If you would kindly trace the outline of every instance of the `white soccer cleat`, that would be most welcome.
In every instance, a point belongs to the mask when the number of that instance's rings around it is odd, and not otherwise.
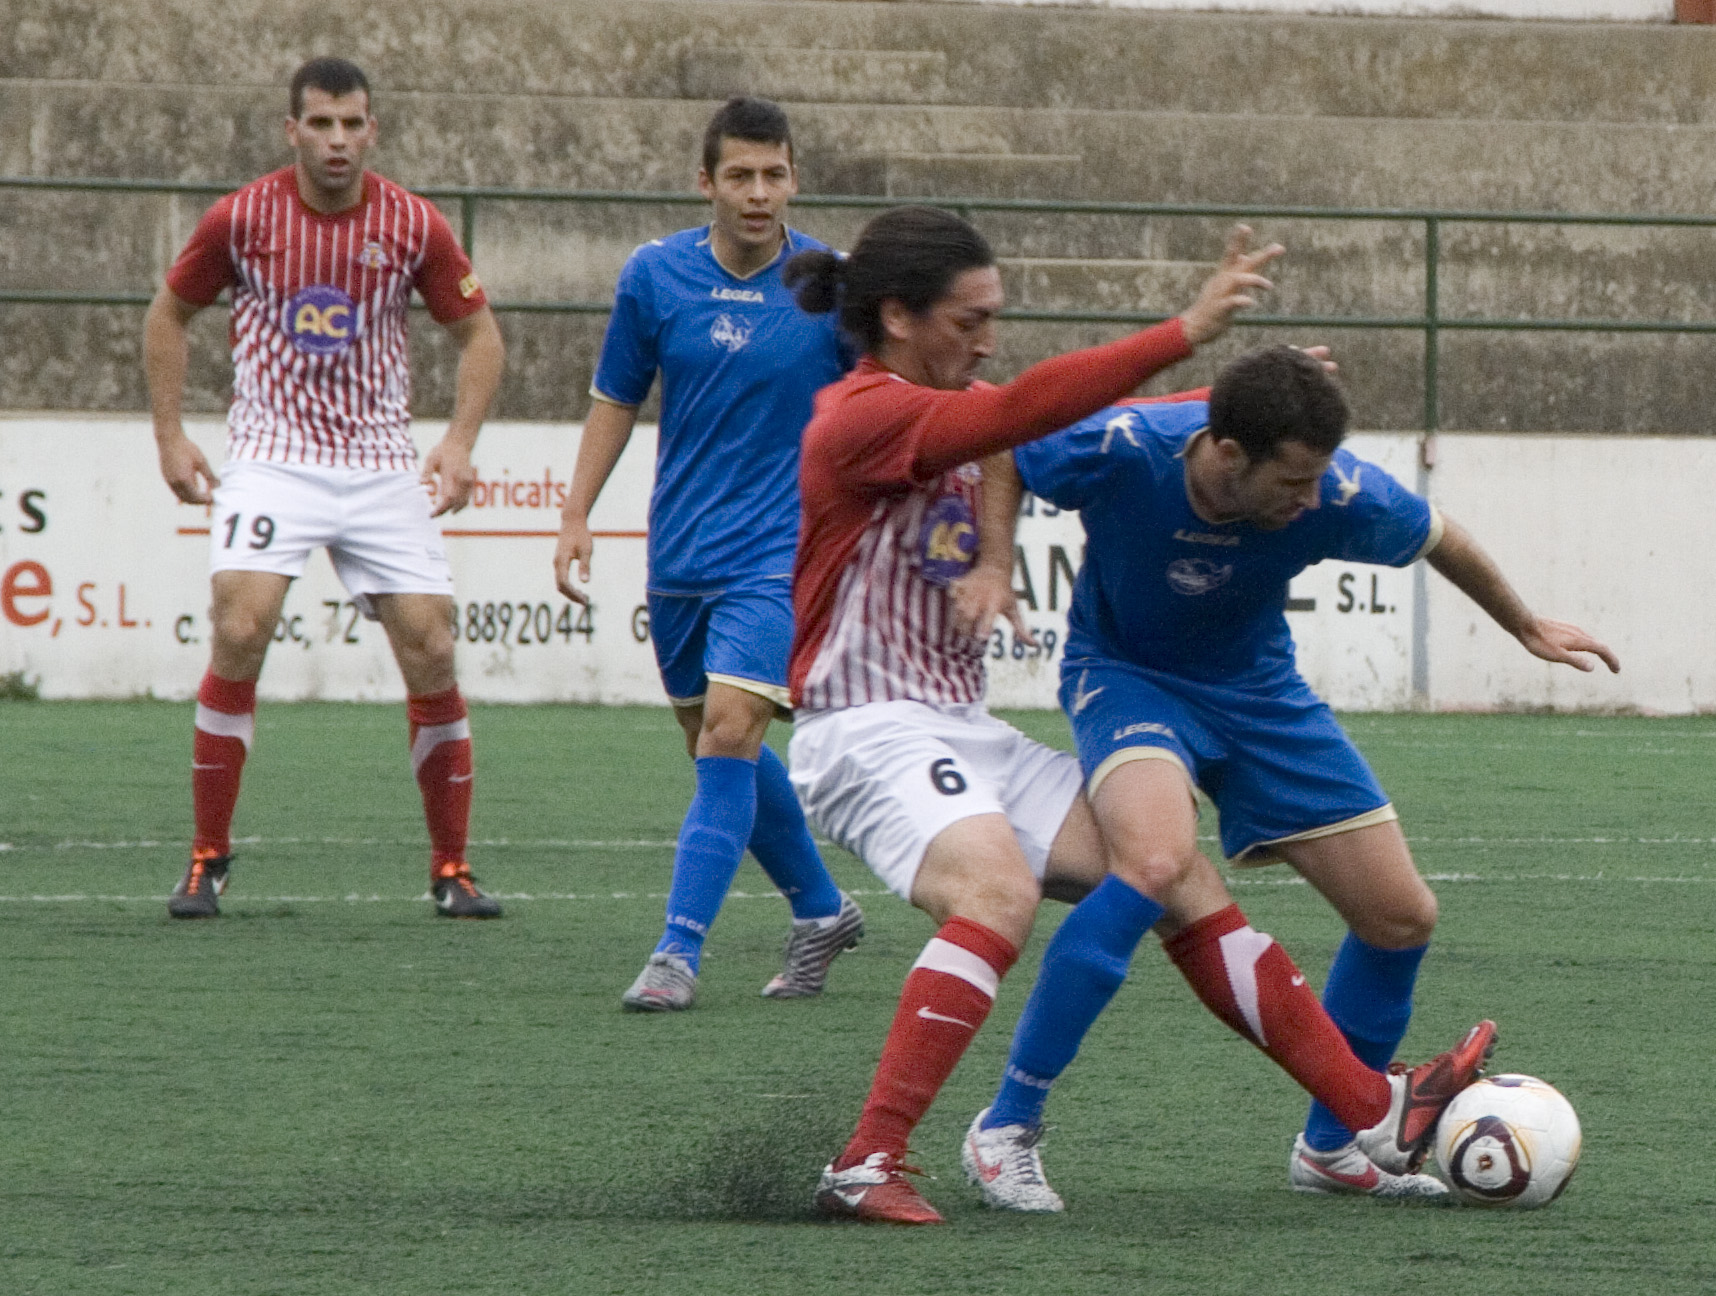
[[[821,994],[831,964],[840,953],[856,947],[864,932],[864,915],[856,902],[842,892],[840,909],[832,920],[825,923],[820,920],[795,921],[786,943],[783,971],[772,979],[761,991],[762,997],[777,998],[809,997]]]
[[[1438,1179],[1428,1174],[1391,1174],[1380,1169],[1352,1142],[1332,1151],[1321,1152],[1310,1149],[1300,1134],[1295,1139],[1289,1163],[1289,1183],[1294,1191],[1334,1195],[1363,1195],[1386,1200],[1447,1200],[1451,1191]]]
[[[1064,1210],[1064,1202],[1046,1181],[1038,1147],[1043,1131],[1041,1126],[1007,1125],[985,1130],[980,1125],[988,1113],[987,1107],[974,1118],[962,1143],[961,1162],[967,1179],[981,1190],[984,1204],[992,1208],[1033,1213],[1057,1213]]]
[[[643,970],[622,997],[622,1005],[629,1012],[659,1012],[680,1011],[691,1008],[694,999],[697,975],[685,960],[676,955],[658,952],[651,955]]]

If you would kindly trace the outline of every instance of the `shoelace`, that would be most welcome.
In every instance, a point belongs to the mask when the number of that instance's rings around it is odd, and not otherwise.
[[[885,1173],[894,1174],[908,1174],[933,1180],[937,1177],[919,1167],[906,1162],[905,1157],[916,1155],[915,1150],[909,1149],[902,1155],[889,1155],[880,1166]]]

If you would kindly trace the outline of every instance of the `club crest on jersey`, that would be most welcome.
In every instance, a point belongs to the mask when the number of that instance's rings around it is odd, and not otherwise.
[[[358,263],[371,270],[379,271],[385,268],[388,263],[386,252],[382,244],[377,240],[368,240],[355,258]]]
[[[288,303],[286,314],[287,331],[298,350],[313,355],[335,355],[347,349],[354,340],[357,324],[354,302],[343,290],[330,285],[310,285],[299,291]]]
[[[1185,595],[1194,596],[1205,594],[1225,584],[1232,576],[1234,569],[1233,564],[1218,564],[1202,558],[1183,558],[1170,563],[1166,572],[1168,582],[1177,592]]]
[[[923,579],[930,584],[944,587],[963,576],[970,570],[976,556],[977,538],[974,516],[969,504],[961,494],[942,495],[931,503],[925,513],[920,532],[921,540],[920,569]]]
[[[735,353],[742,349],[751,339],[753,332],[753,325],[736,320],[724,313],[717,316],[710,333],[711,340],[719,346],[726,348],[731,353]]]

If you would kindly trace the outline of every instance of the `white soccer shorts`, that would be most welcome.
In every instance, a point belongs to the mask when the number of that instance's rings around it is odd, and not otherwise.
[[[1076,757],[1038,743],[987,712],[981,704],[931,705],[914,701],[889,701],[835,709],[796,712],[789,751],[791,780],[811,823],[826,836],[859,857],[892,891],[908,899],[928,845],[942,831],[960,819],[993,812],[1007,816],[1033,874],[1041,880],[1053,842],[1082,787],[1082,776]]]
[[[325,546],[338,578],[367,618],[376,618],[370,595],[402,593],[454,594],[452,575],[443,539],[431,513],[429,492],[416,473],[236,460],[222,465],[211,518],[211,571],[265,571],[296,579],[305,569],[312,550]]]

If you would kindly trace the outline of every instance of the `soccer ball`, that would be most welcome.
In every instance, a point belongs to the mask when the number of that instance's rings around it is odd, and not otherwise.
[[[1441,1115],[1433,1142],[1436,1162],[1455,1195],[1466,1204],[1500,1208],[1533,1209],[1554,1200],[1564,1190],[1579,1162],[1582,1138],[1578,1117],[1569,1101],[1549,1083],[1527,1075],[1505,1074],[1479,1080],[1459,1094]]]

